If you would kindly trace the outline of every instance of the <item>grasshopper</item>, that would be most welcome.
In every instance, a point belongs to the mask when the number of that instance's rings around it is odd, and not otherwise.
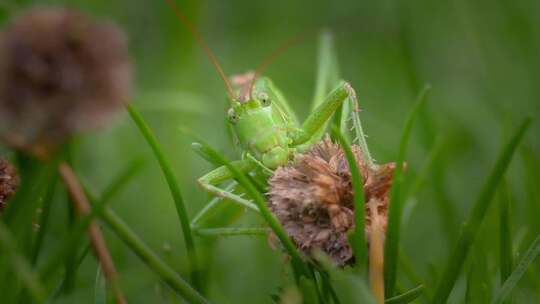
[[[311,112],[303,123],[299,122],[284,95],[268,77],[260,76],[261,68],[252,73],[234,76],[229,81],[210,49],[172,0],[166,0],[179,18],[203,48],[218,71],[227,88],[229,108],[227,115],[229,125],[237,142],[243,151],[241,158],[231,163],[245,173],[258,176],[272,174],[273,170],[288,163],[298,153],[304,152],[323,137],[328,124],[335,113],[341,113],[336,118],[342,132],[353,138],[353,142],[362,148],[366,164],[373,165],[359,117],[359,108],[355,91],[349,83],[340,79],[331,34],[325,31],[320,35],[317,79]],[[258,212],[258,208],[253,203],[234,192],[236,185],[233,174],[225,166],[221,166],[199,178],[198,182],[203,189],[215,197],[211,202],[196,215],[192,222],[192,226],[197,232],[199,220],[216,206],[218,202],[225,199]],[[193,143],[194,150],[204,158],[209,159],[199,143]],[[231,228],[230,234],[242,234],[239,228]],[[232,181],[225,189],[218,186],[228,181]],[[222,235],[228,232],[223,229],[216,229]],[[253,229],[245,229],[251,234]]]

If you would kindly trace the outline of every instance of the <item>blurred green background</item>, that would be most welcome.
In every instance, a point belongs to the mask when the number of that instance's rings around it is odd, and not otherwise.
[[[305,117],[313,94],[315,79],[318,30],[328,28],[334,33],[342,77],[351,82],[359,96],[364,126],[372,153],[381,164],[395,160],[404,119],[421,87],[428,82],[433,88],[428,103],[415,128],[408,155],[408,181],[412,184],[436,147],[434,163],[421,188],[408,202],[402,229],[402,245],[413,269],[429,284],[435,283],[454,243],[460,226],[496,158],[497,151],[523,117],[531,115],[537,118],[540,111],[540,2],[535,0],[418,1],[310,1],[178,0],[178,4],[193,22],[220,61],[227,74],[241,73],[254,68],[275,48],[294,35],[308,31],[304,38],[272,63],[266,72],[285,93],[300,117]],[[62,1],[6,1],[17,9],[33,4],[63,4],[115,22],[124,28],[129,36],[132,56],[137,69],[134,102],[156,133],[179,178],[189,213],[193,215],[203,207],[209,197],[197,186],[196,179],[213,167],[191,151],[189,139],[178,130],[185,126],[231,158],[239,158],[239,150],[233,147],[225,128],[225,88],[207,57],[164,1],[136,0],[67,0]],[[187,275],[187,258],[173,201],[157,163],[132,121],[123,113],[110,128],[81,136],[77,141],[76,168],[87,184],[100,192],[132,159],[145,159],[145,168],[110,204],[144,240],[182,274]],[[281,253],[271,248],[264,237],[232,237],[217,240],[207,253],[208,297],[216,303],[271,303],[270,295],[285,287],[290,278]],[[511,216],[514,255],[519,256],[540,231],[540,125],[536,121],[516,154],[507,175],[512,195]],[[166,289],[145,265],[105,228],[108,242],[121,277],[121,283],[130,303],[166,303]],[[498,284],[497,204],[493,204],[463,272],[483,270],[487,294]],[[59,303],[93,303],[96,260],[88,256],[78,272],[76,290],[62,297]],[[537,260],[513,294],[516,303],[531,303],[540,298],[540,264]],[[46,245],[50,249],[65,236],[66,198],[57,194]],[[449,302],[464,303],[465,280],[460,279]],[[243,226],[262,222],[246,212],[235,225]],[[401,286],[412,287],[402,271],[398,276]],[[196,242],[210,249],[209,242],[198,238]]]

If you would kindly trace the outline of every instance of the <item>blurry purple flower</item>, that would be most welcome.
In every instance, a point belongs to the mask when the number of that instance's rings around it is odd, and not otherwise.
[[[18,148],[31,148],[37,146],[51,146],[60,143],[75,132],[101,125],[129,99],[132,74],[125,34],[112,24],[95,22],[78,12],[69,8],[33,8],[15,19],[0,33],[0,135],[3,140]]]

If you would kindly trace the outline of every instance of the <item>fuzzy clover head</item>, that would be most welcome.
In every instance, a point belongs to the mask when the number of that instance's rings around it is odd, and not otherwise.
[[[101,125],[129,99],[131,88],[132,69],[128,54],[127,40],[123,32],[113,25],[108,23],[97,22],[74,10],[62,8],[43,7],[31,9],[14,18],[0,34],[0,137],[7,143],[17,148],[28,149],[38,146],[53,146],[60,143],[76,132]]]
[[[6,160],[0,157],[0,213],[7,205],[8,200],[15,194],[17,189],[19,185],[19,177],[16,168],[10,163]]]
[[[348,233],[354,230],[354,194],[350,170],[344,153],[341,147],[327,138],[315,145],[306,154],[298,154],[292,162],[286,166],[279,167],[269,181],[269,206],[299,249],[308,255],[314,250],[322,250],[332,258],[338,265],[342,266],[355,263],[351,246],[348,240]],[[365,234],[368,241],[373,220],[376,215],[384,230],[386,229],[389,195],[395,164],[391,163],[369,167],[364,163],[361,149],[353,144],[352,150],[362,177],[365,199]]]

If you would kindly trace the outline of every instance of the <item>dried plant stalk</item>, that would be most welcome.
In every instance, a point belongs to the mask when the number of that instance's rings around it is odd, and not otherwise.
[[[106,279],[113,291],[117,303],[120,304],[127,303],[118,284],[118,275],[111,256],[109,252],[104,238],[98,225],[95,221],[92,221],[88,228],[88,234],[95,254]],[[80,184],[76,175],[68,164],[62,162],[59,166],[59,172],[67,188],[76,209],[80,215],[86,215],[90,213],[91,209],[90,204]]]

